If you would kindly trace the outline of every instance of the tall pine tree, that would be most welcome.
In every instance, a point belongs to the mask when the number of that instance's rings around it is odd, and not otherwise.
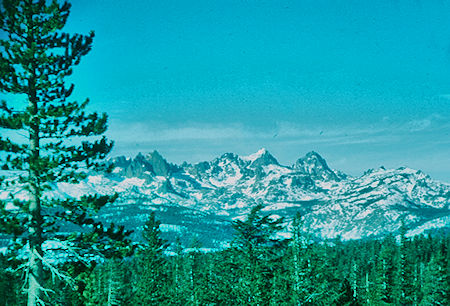
[[[135,258],[135,269],[136,279],[134,283],[134,304],[154,305],[167,303],[169,296],[168,291],[169,285],[167,271],[168,264],[163,253],[167,247],[167,242],[161,238],[160,222],[155,217],[153,211],[144,225],[143,232],[143,237],[145,241],[145,245],[137,254]]]
[[[110,259],[104,263],[97,265],[87,278],[86,280],[87,284],[83,294],[82,304],[90,306],[97,305],[129,305],[132,301],[132,296],[131,269],[129,269],[129,262]]]
[[[447,254],[449,253],[444,241],[442,241],[438,249],[432,257],[425,271],[425,282],[423,290],[424,296],[420,305],[450,305],[450,280]]]
[[[112,148],[112,142],[101,136],[107,129],[107,114],[86,113],[87,100],[83,102],[69,101],[74,88],[73,84],[67,85],[65,79],[72,74],[72,70],[91,49],[94,35],[69,34],[62,31],[69,15],[71,5],[66,2],[39,0],[3,0],[0,10],[0,29],[7,38],[0,41],[0,89],[8,98],[15,94],[22,103],[0,102],[0,128],[8,131],[9,138],[0,135],[0,163],[3,170],[13,170],[20,174],[14,179],[1,179],[2,188],[11,190],[11,200],[0,202],[0,231],[8,234],[23,245],[27,245],[27,281],[28,305],[35,305],[43,299],[44,273],[46,264],[43,243],[49,240],[57,241],[71,249],[91,249],[112,257],[117,247],[126,247],[123,228],[118,230],[113,226],[105,228],[89,216],[107,203],[114,200],[114,196],[85,196],[75,199],[57,199],[49,197],[45,192],[59,182],[77,183],[86,176],[88,169],[103,169],[101,162]],[[67,224],[84,225],[88,229],[69,236],[56,233],[63,222]],[[23,187],[29,195],[26,200],[14,199],[14,191]],[[109,245],[111,239],[116,241],[113,246]],[[62,275],[53,268],[49,267],[55,273]]]
[[[416,293],[414,289],[415,285],[414,273],[413,272],[412,251],[410,246],[411,244],[410,239],[406,236],[407,230],[405,225],[402,220],[402,224],[399,230],[400,234],[398,249],[398,267],[396,285],[394,289],[393,289],[396,294],[396,303],[404,305],[410,305],[414,303],[416,298]]]
[[[281,218],[274,220],[270,216],[262,213],[263,205],[258,205],[252,208],[245,221],[237,220],[233,222],[233,227],[235,231],[234,239],[232,243],[232,249],[240,262],[237,263],[240,267],[239,281],[235,288],[239,304],[267,304],[270,300],[273,293],[272,287],[274,274],[276,267],[282,256],[278,250],[284,246],[285,241],[277,238],[276,235],[283,227],[283,219]]]

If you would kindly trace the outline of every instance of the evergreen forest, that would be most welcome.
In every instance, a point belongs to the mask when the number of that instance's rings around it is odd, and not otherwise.
[[[290,229],[292,236],[289,240],[276,235],[282,227],[281,220],[274,220],[261,212],[262,206],[257,206],[248,214],[246,221],[234,221],[234,239],[227,248],[213,252],[203,252],[195,238],[189,246],[183,246],[179,243],[171,245],[161,238],[160,223],[152,213],[145,224],[143,232],[144,243],[138,245],[133,256],[85,263],[75,261],[59,263],[74,276],[68,281],[54,279],[49,271],[45,279],[47,291],[43,299],[50,305],[449,305],[450,299],[449,257],[450,235],[443,233],[406,237],[404,227],[398,236],[391,235],[384,238],[348,241],[334,240],[317,242],[303,230],[300,216],[296,217]],[[1,257],[0,295],[3,299],[2,305],[20,305],[26,300],[22,288],[24,282],[23,275],[16,273],[20,260],[7,260]]]

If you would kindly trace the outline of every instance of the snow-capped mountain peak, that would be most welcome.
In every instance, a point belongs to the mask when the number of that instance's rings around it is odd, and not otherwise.
[[[134,158],[127,158],[123,156],[120,156],[111,160],[111,161],[116,167],[114,173],[123,175],[127,177],[133,177],[146,178],[148,179],[153,176],[160,176],[165,177],[169,176],[176,166],[169,164],[156,150],[152,152],[145,155],[140,153]]]
[[[278,161],[276,159],[269,151],[264,148],[261,149],[257,151],[257,152],[247,156],[242,157],[242,160],[248,162],[250,166],[255,167],[267,166],[272,164],[275,165],[279,165]]]
[[[265,148],[243,158],[233,153],[227,153],[209,162],[203,162],[193,165],[171,166],[167,176],[173,188],[166,189],[170,195],[183,195],[182,199],[177,201],[177,205],[207,211],[220,216],[228,216],[232,219],[246,214],[253,205],[260,203],[266,204],[266,209],[289,220],[296,211],[304,215],[305,223],[313,233],[322,237],[333,237],[340,235],[346,239],[365,237],[369,235],[380,235],[397,230],[403,220],[413,229],[430,222],[434,218],[441,218],[450,214],[450,186],[434,181],[422,172],[407,168],[391,169],[380,168],[368,171],[360,177],[352,177],[331,169],[324,158],[313,151],[298,159],[294,165],[290,167],[281,165]]]
[[[299,158],[293,166],[293,168],[316,179],[339,181],[340,179],[336,173],[328,167],[327,163],[324,158],[317,153],[313,151],[307,153],[305,157]]]
[[[256,152],[252,154],[247,156],[243,156],[242,158],[245,162],[246,161],[252,162],[259,158],[263,155],[268,153],[268,152],[265,148],[261,148]]]
[[[403,221],[411,229],[411,233],[416,233],[436,227],[450,227],[450,186],[433,180],[423,172],[407,168],[389,169],[380,168],[369,170],[359,177],[352,177],[331,169],[323,157],[315,152],[309,152],[292,166],[282,166],[267,150],[263,149],[247,157],[241,157],[232,153],[227,153],[211,161],[201,162],[193,165],[184,163],[180,166],[168,163],[157,151],[146,154],[139,154],[134,158],[118,157],[110,161],[116,166],[112,174],[93,173],[84,181],[77,185],[59,184],[51,192],[54,197],[61,197],[97,193],[120,193],[118,201],[100,212],[102,218],[117,224],[123,223],[131,229],[138,229],[136,236],[150,210],[155,211],[168,231],[184,230],[203,239],[205,246],[213,247],[229,238],[231,220],[244,217],[254,205],[261,203],[265,206],[264,211],[283,217],[289,222],[298,211],[303,217],[305,229],[318,237],[329,238],[340,236],[345,239],[352,239],[366,237],[371,235],[380,236],[397,231]],[[6,199],[13,190],[0,191],[0,199]]]

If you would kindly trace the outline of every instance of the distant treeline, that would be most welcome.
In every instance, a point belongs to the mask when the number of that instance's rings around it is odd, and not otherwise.
[[[70,279],[60,279],[48,271],[47,288],[45,297],[49,305],[450,305],[449,251],[450,237],[448,233],[407,238],[405,228],[401,229],[399,236],[388,236],[383,239],[360,240],[343,242],[338,239],[322,243],[314,242],[302,229],[301,217],[297,216],[293,222],[291,239],[276,238],[276,233],[282,229],[282,220],[274,220],[262,213],[261,206],[256,206],[244,221],[234,221],[235,235],[230,247],[221,251],[205,253],[200,251],[200,246],[195,241],[185,250],[179,243],[174,247],[175,252],[167,252],[168,243],[161,238],[160,223],[152,214],[145,225],[144,232],[145,245],[139,246],[132,258],[112,259],[93,265],[86,265],[80,262],[67,263],[64,270],[71,271],[77,277]],[[17,272],[20,262],[1,257],[0,298],[3,305],[21,305],[25,303],[26,297],[21,290],[24,283],[24,276]]]

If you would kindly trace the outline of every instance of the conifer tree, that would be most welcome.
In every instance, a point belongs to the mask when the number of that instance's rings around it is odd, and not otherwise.
[[[351,264],[351,270],[349,274],[349,280],[351,284],[351,288],[353,293],[353,297],[357,300],[359,298],[358,293],[359,286],[358,288],[358,265],[354,254],[352,254],[353,260]]]
[[[312,254],[312,250],[307,237],[302,231],[302,223],[300,214],[298,214],[294,217],[291,231],[292,233],[292,240],[291,245],[293,265],[292,266],[292,273],[294,297],[294,302],[302,304],[310,304],[318,294],[315,293],[316,287],[313,282],[315,276],[313,270]]]
[[[134,296],[134,304],[155,305],[167,302],[169,297],[168,290],[170,284],[167,270],[168,265],[163,253],[167,246],[166,241],[161,238],[160,221],[156,220],[154,211],[149,216],[144,226],[143,233],[143,237],[145,241],[145,245],[138,253],[136,257],[135,269],[136,279],[134,285],[135,289]]]
[[[397,271],[395,262],[396,254],[395,250],[396,248],[395,240],[392,235],[388,235],[382,242],[381,247],[376,265],[376,269],[375,273],[376,275],[375,284],[379,293],[380,298],[383,302],[388,303],[394,303],[394,294],[395,276]]]
[[[303,240],[303,236],[301,232],[301,216],[299,213],[293,218],[292,229],[292,241],[291,245],[292,253],[292,257],[293,261],[292,270],[293,285],[295,297],[296,301],[301,295],[301,283],[303,280],[303,274],[301,270],[300,270],[302,265],[300,261],[305,259],[301,257],[303,254],[302,249],[305,244]]]
[[[179,236],[177,236],[175,243],[175,255],[171,259],[171,273],[172,271],[171,280],[172,284],[171,291],[171,299],[172,303],[177,304],[184,304],[188,303],[189,297],[189,282],[186,270],[186,258],[184,250]]]
[[[45,241],[53,240],[73,250],[93,250],[106,256],[115,256],[117,248],[127,251],[124,231],[113,226],[106,228],[90,216],[101,207],[114,200],[114,196],[87,195],[76,199],[54,199],[45,193],[59,182],[77,183],[86,176],[88,170],[105,169],[100,162],[111,150],[113,144],[102,136],[107,127],[107,114],[86,113],[87,100],[83,102],[69,101],[74,88],[73,84],[67,85],[65,79],[72,74],[73,69],[91,49],[94,35],[69,34],[62,31],[69,15],[71,5],[65,2],[42,0],[3,0],[0,10],[0,29],[7,38],[0,40],[0,91],[8,96],[17,95],[19,103],[0,101],[0,128],[7,131],[10,137],[0,136],[0,163],[3,170],[13,170],[20,173],[15,179],[0,179],[3,189],[11,190],[11,201],[15,209],[6,209],[7,201],[0,202],[0,231],[12,236],[16,242],[27,246],[27,281],[28,305],[35,305],[43,300],[45,255],[42,246]],[[57,233],[62,223],[86,227],[86,229],[70,236]],[[14,190],[24,188],[28,194],[27,201],[14,198]],[[52,272],[62,275],[52,268]]]
[[[341,287],[338,293],[338,296],[335,302],[336,305],[349,306],[354,306],[359,305],[353,295],[353,291],[350,282],[345,277],[342,283]]]
[[[244,304],[263,304],[268,302],[270,298],[272,283],[272,279],[274,275],[274,263],[280,259],[277,250],[282,247],[283,242],[275,237],[275,234],[282,229],[283,218],[274,220],[268,215],[263,215],[261,212],[263,205],[256,205],[251,211],[245,221],[236,220],[233,224],[235,231],[235,236],[233,242],[233,249],[237,254],[241,261],[239,264],[241,266],[239,282],[236,289],[239,303]]]
[[[237,287],[239,283],[241,274],[241,268],[240,264],[241,260],[239,254],[234,250],[229,248],[222,251],[214,253],[212,264],[210,268],[211,272],[210,282],[214,297],[213,300],[219,305],[235,305],[239,304],[238,299],[239,291]]]
[[[447,254],[449,253],[447,247],[443,241],[438,251],[433,255],[431,260],[428,264],[425,272],[425,276],[423,292],[424,295],[420,305],[450,305],[450,280]]]
[[[111,259],[96,266],[86,279],[86,287],[83,293],[83,305],[93,306],[96,305],[126,305],[131,303],[131,284],[130,280],[131,276],[131,271],[128,267],[128,262],[120,261],[116,259]]]
[[[203,305],[207,299],[208,291],[208,279],[207,275],[206,270],[207,265],[202,265],[201,262],[202,256],[205,260],[207,258],[199,251],[201,244],[196,236],[194,237],[187,252],[185,264],[186,264],[187,272],[186,274],[188,279],[189,289],[189,303],[193,305]]]
[[[413,275],[413,263],[411,258],[410,239],[406,237],[407,229],[403,222],[400,228],[400,237],[398,249],[398,266],[397,273],[396,282],[394,290],[396,297],[396,302],[400,304],[411,305],[415,300],[415,295],[416,293],[414,289],[415,285],[415,281]]]
[[[334,282],[334,274],[329,264],[329,256],[326,251],[326,245],[319,245],[311,242],[309,237],[303,233],[301,227],[302,225],[299,214],[294,219],[292,230],[293,237],[291,245],[292,252],[293,268],[292,274],[294,291],[294,299],[296,303],[302,305],[331,304],[337,296],[337,288],[332,288],[331,282]]]

